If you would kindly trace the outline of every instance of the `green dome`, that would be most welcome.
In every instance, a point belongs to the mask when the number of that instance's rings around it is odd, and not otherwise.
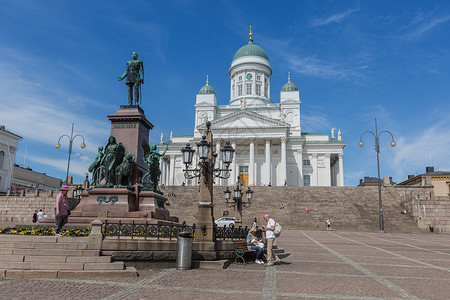
[[[288,82],[282,87],[281,91],[298,91],[298,87],[293,83],[292,82]]]
[[[198,94],[215,94],[215,92],[213,88],[209,85],[208,79],[207,79],[206,84],[206,85],[201,88]],[[208,78],[208,76],[206,77]]]
[[[281,90],[282,92],[285,91],[297,91],[299,90],[297,86],[293,83],[291,82],[290,77],[290,71],[288,74],[288,82],[283,86]]]
[[[241,57],[248,56],[257,56],[262,57],[268,60],[269,62],[269,59],[266,53],[261,47],[254,44],[253,45],[253,40],[250,38],[247,45],[244,46],[239,49],[235,54],[233,58],[233,61]]]

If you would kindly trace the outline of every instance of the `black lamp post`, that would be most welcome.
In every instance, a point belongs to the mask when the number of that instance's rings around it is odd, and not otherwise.
[[[382,133],[387,133],[391,135],[392,139],[390,143],[391,148],[392,147],[396,147],[396,143],[393,136],[391,132],[387,131],[382,131],[378,133],[377,125],[377,121],[375,117],[375,133],[371,131],[366,131],[361,134],[360,140],[358,145],[363,148],[364,144],[362,138],[365,133],[370,133],[374,136],[375,140],[374,149],[377,155],[377,160],[378,178],[378,182],[379,204],[379,219],[380,231],[384,231],[384,225],[382,209],[381,187],[380,169],[379,162],[379,152],[380,154],[379,138]]]
[[[243,192],[240,187],[239,180],[239,176],[238,178],[238,182],[235,190],[233,191],[234,193],[233,201],[230,201],[231,196],[231,192],[227,186],[227,188],[224,192],[224,196],[226,201],[226,206],[229,207],[234,207],[235,209],[235,215],[236,223],[242,225],[242,213],[243,207],[250,207],[253,193],[249,186],[248,189],[245,193],[246,193],[247,202],[243,202]]]
[[[230,177],[230,171],[229,166],[233,159],[233,155],[235,150],[231,147],[229,141],[221,150],[223,163],[225,168],[215,168],[215,162],[217,154],[213,153],[213,137],[210,129],[211,123],[207,121],[205,136],[203,136],[201,141],[197,144],[200,161],[197,168],[190,168],[195,150],[188,144],[181,149],[183,162],[185,164],[184,175],[186,179],[199,178],[200,192],[198,211],[196,222],[196,228],[201,228],[201,232],[195,235],[197,240],[201,243],[200,248],[204,251],[214,251],[215,247],[214,221],[213,210],[213,191],[214,177],[226,179]]]
[[[81,137],[83,141],[80,147],[83,149],[86,147],[85,143],[84,138],[82,135],[78,134],[74,136],[73,134],[74,124],[73,122],[72,125],[71,136],[65,135],[63,135],[59,137],[58,142],[56,146],[57,150],[61,148],[60,141],[63,137],[67,137],[69,140],[68,160],[66,176],[66,184],[68,184],[68,177],[70,164],[70,160],[72,151],[73,140],[77,137]]]

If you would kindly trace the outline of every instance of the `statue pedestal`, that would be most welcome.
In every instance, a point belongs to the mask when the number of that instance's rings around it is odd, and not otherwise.
[[[142,141],[144,138],[148,143],[149,139],[149,131],[155,126],[145,117],[144,112],[138,105],[121,105],[120,109],[116,113],[107,116],[111,123],[111,128],[110,135],[114,136],[118,142],[122,142],[126,152],[134,154],[135,160],[138,170],[145,174],[148,165],[145,163],[143,158]],[[133,175],[132,184],[135,184],[138,176]],[[132,173],[135,174],[136,170]]]

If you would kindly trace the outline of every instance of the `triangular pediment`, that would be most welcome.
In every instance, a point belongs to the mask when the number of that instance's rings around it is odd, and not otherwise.
[[[260,129],[267,128],[287,128],[290,126],[288,124],[252,112],[242,110],[231,114],[215,120],[211,122],[211,128],[216,130],[222,128],[227,129],[238,128],[242,129],[247,128],[256,128]]]

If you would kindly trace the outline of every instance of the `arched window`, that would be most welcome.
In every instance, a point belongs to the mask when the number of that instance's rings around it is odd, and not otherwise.
[[[4,159],[5,155],[3,151],[0,151],[0,169],[3,169]]]

